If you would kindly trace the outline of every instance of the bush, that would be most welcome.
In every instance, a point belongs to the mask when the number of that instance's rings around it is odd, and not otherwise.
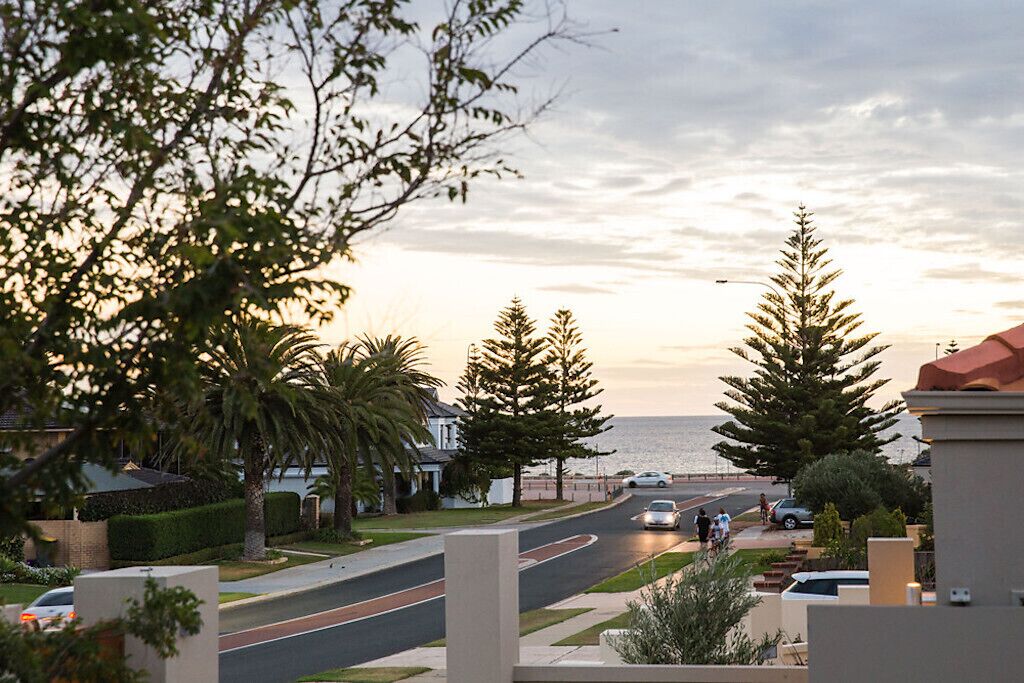
[[[934,524],[932,503],[929,500],[922,514],[921,521],[925,526],[920,533],[920,543],[918,549],[920,551],[934,551]]]
[[[825,505],[823,510],[814,516],[814,530],[813,545],[817,547],[827,548],[833,540],[843,537],[843,530],[839,514],[834,504],[830,502]]]
[[[634,470],[627,469],[621,470],[616,472],[613,476],[632,476],[636,474]]]
[[[79,511],[79,520],[84,521],[101,521],[117,515],[142,515],[196,507],[238,498],[241,494],[239,481],[227,482],[216,480],[189,480],[191,481],[164,484],[148,488],[108,492],[93,495],[87,498],[85,504]]]
[[[120,515],[110,518],[108,525],[108,543],[112,561],[150,561],[193,552],[213,546],[221,546],[244,541],[245,513],[243,500],[235,499],[209,505],[148,515]],[[264,503],[264,510],[267,536],[273,536],[291,533],[299,530],[299,496],[291,492],[267,493]]]
[[[706,561],[701,557],[679,578],[670,577],[663,582],[654,582],[641,592],[640,600],[628,602],[630,628],[611,643],[627,664],[714,665],[747,665],[764,663],[766,652],[781,641],[783,633],[765,634],[755,642],[739,625],[750,610],[762,601],[749,590],[749,582],[754,570],[739,556],[733,555]],[[654,574],[653,562],[648,569]]]
[[[6,538],[0,538],[0,557],[4,557],[14,561],[20,562],[24,560],[24,548],[25,542],[24,538],[19,535]]]
[[[921,513],[928,498],[927,488],[919,477],[910,475],[907,471],[890,464],[882,457],[861,450],[848,454],[835,454],[826,456],[801,468],[793,482],[794,493],[797,499],[816,513],[822,512],[829,501],[835,505],[842,519],[852,520],[869,513],[879,506],[902,510],[914,518]]]
[[[70,585],[80,572],[79,568],[71,567],[59,567],[37,568],[6,557],[0,557],[0,583],[27,583],[54,587]]]
[[[399,514],[436,510],[440,508],[441,500],[437,493],[430,489],[422,489],[410,496],[403,497],[396,500],[396,507]]]
[[[851,543],[866,548],[868,539],[873,537],[880,538],[896,538],[906,536],[906,518],[899,509],[890,512],[881,506],[871,512],[856,519],[851,526],[850,539]]]

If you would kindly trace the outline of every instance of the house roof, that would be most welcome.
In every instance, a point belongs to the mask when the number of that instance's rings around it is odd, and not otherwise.
[[[1024,392],[1024,324],[993,335],[977,345],[923,365],[920,369],[916,389],[920,391],[997,391]]]
[[[69,427],[61,424],[56,420],[51,417],[47,417],[40,426],[38,421],[31,412],[25,409],[16,407],[0,413],[0,430],[10,430],[69,429]]]
[[[930,449],[926,449],[911,463],[911,467],[916,468],[923,468],[931,466],[930,459]]]
[[[454,449],[440,449],[433,447],[422,447],[417,450],[410,449],[414,457],[419,464],[445,464],[451,461],[458,451]]]
[[[434,399],[425,403],[427,418],[452,417],[462,417],[466,415],[465,411],[455,406]]]

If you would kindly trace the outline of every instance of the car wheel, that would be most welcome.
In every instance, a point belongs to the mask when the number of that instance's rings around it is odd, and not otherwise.
[[[792,516],[786,516],[783,521],[783,525],[786,530],[795,530],[799,524],[797,518]]]
[[[657,485],[660,488],[665,488],[667,485],[665,481],[659,481]]]
[[[636,488],[637,485],[635,481],[631,481],[628,483],[628,487],[631,488]]]

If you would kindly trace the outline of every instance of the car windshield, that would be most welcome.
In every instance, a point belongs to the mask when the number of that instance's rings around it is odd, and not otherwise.
[[[62,592],[42,596],[35,605],[38,606],[47,607],[56,606],[66,606],[73,605],[73,592]]]
[[[650,505],[649,510],[653,512],[660,512],[673,511],[674,505],[669,502],[655,502]]]

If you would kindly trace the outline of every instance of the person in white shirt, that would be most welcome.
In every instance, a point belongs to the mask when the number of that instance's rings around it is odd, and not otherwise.
[[[715,518],[720,527],[723,538],[728,538],[730,533],[730,526],[731,518],[725,510],[724,508],[720,508],[719,513]]]

